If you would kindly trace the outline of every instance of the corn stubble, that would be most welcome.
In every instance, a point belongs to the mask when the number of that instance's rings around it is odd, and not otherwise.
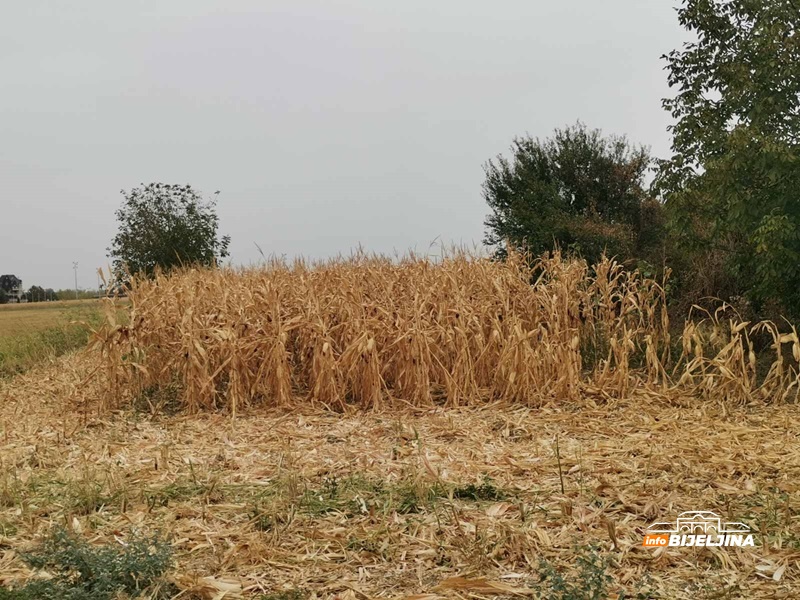
[[[517,253],[502,263],[456,251],[437,260],[410,255],[399,260],[363,255],[321,263],[273,261],[253,269],[188,269],[131,283],[129,323],[121,324],[110,300],[105,324],[94,332],[92,348],[100,354],[99,371],[107,382],[104,404],[110,409],[124,405],[150,389],[177,389],[179,406],[189,411],[226,409],[231,412],[250,405],[292,406],[303,402],[339,410],[355,407],[462,405],[498,400],[533,405],[577,400],[581,396],[622,397],[641,390],[666,396],[693,395],[726,401],[796,400],[800,346],[795,328],[781,330],[774,324],[741,322],[725,307],[700,319],[687,320],[681,339],[671,344],[663,286],[606,258],[591,268],[584,262],[555,256],[531,262]],[[752,335],[771,335],[774,360],[766,373],[759,376]]]

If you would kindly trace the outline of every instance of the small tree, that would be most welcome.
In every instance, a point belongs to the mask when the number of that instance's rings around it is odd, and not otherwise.
[[[7,293],[4,289],[0,288],[0,305],[5,304],[9,302],[8,294]]]
[[[514,139],[511,159],[500,156],[486,164],[483,195],[492,212],[486,219],[486,243],[495,246],[499,255],[503,255],[506,242],[540,253],[557,246],[577,252],[591,262],[597,260],[603,252],[625,259],[643,258],[647,251],[662,241],[663,207],[645,192],[644,178],[651,161],[647,148],[631,146],[625,137],[602,137],[600,130],[589,130],[584,124],[579,124],[555,132],[553,138],[543,141],[528,137]]]
[[[122,276],[127,272],[152,276],[157,269],[168,270],[181,265],[195,265],[212,266],[228,255],[229,236],[218,237],[218,220],[214,201],[204,201],[201,195],[189,186],[153,183],[122,193],[124,200],[123,205],[116,213],[120,228],[108,251],[116,273]]]

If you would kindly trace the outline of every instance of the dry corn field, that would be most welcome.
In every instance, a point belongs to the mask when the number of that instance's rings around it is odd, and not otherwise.
[[[671,343],[663,290],[658,284],[607,259],[590,270],[584,262],[554,258],[533,263],[517,255],[502,263],[458,253],[436,262],[411,256],[399,261],[363,256],[318,265],[273,263],[267,267],[239,272],[192,270],[135,283],[130,295],[130,323],[117,324],[111,307],[108,326],[96,334],[95,346],[102,354],[102,370],[108,382],[107,404],[112,407],[168,389],[188,411],[225,408],[232,414],[247,405],[287,406],[302,403],[337,410],[403,405],[423,408],[438,404],[453,407],[497,400],[536,406],[574,400],[586,394],[620,398],[641,387],[667,394],[688,393],[707,399],[738,403],[754,400],[783,402],[797,398],[800,345],[795,328],[783,333],[772,323],[751,324],[718,314],[687,324],[678,345]],[[759,378],[752,334],[770,335],[772,364]]]
[[[742,323],[728,307],[690,321],[671,338],[662,287],[607,260],[593,268],[556,257],[530,266],[519,255],[502,264],[458,253],[435,261],[413,257],[397,260],[361,256],[317,265],[276,263],[252,270],[187,271],[134,284],[125,321],[109,302],[108,320],[87,350],[0,383],[0,586],[16,587],[43,575],[19,559],[57,525],[97,546],[120,545],[130,531],[166,533],[176,555],[160,598],[299,600],[542,598],[800,598],[800,410],[796,402],[798,339],[789,324]],[[756,534],[755,548],[644,548],[641,540],[648,526],[691,510],[715,511],[727,521],[743,521]]]

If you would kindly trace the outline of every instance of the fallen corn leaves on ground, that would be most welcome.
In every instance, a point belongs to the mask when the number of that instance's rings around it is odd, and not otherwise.
[[[75,410],[102,392],[86,377],[96,362],[91,357],[71,356],[0,385],[0,586],[32,576],[15,555],[56,524],[66,525],[94,543],[113,543],[132,529],[169,532],[177,554],[172,579],[186,598],[243,598],[297,589],[310,598],[473,598],[529,595],[543,558],[564,569],[575,563],[575,547],[595,544],[612,559],[613,591],[643,589],[650,598],[795,598],[800,596],[800,495],[800,408],[792,404],[727,406],[695,398],[634,393],[624,400],[584,397],[537,408],[497,404],[474,408],[362,411],[344,416],[297,405],[294,410],[248,409],[236,417],[210,413],[152,418],[133,412],[82,414]],[[683,510],[714,510],[728,519],[744,521],[757,531],[757,547],[720,549],[665,548],[654,550],[641,547],[643,528],[655,521],[670,521]]]

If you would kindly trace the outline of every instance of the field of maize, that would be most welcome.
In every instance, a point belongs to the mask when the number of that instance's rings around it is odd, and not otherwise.
[[[129,321],[120,324],[110,303],[107,324],[95,333],[94,346],[102,355],[100,371],[107,380],[106,406],[115,407],[139,397],[155,403],[169,400],[192,412],[202,409],[236,411],[249,405],[288,406],[298,402],[340,411],[352,407],[471,405],[499,400],[533,406],[576,400],[579,396],[625,397],[633,388],[740,403],[753,400],[784,401],[797,397],[800,344],[794,327],[742,321],[725,305],[713,314],[697,314],[672,338],[662,285],[607,259],[593,266],[556,257],[530,261],[517,254],[502,263],[457,252],[437,259],[409,256],[396,260],[362,255],[318,264],[273,262],[262,267],[243,270],[186,270],[131,284]]]
[[[24,559],[60,528],[99,551],[122,550],[132,535],[161,533],[173,557],[162,580],[142,598],[217,600],[404,600],[644,598],[796,598],[800,587],[800,419],[797,333],[788,323],[745,323],[727,305],[670,326],[663,285],[606,260],[593,267],[557,256],[532,262],[515,254],[505,263],[456,252],[447,256],[392,259],[362,255],[318,264],[273,262],[253,269],[184,270],[133,283],[126,304],[110,300],[87,350],[47,361],[12,378],[0,379],[0,597],[27,598],[54,573]],[[757,538],[755,547],[710,548],[643,547],[647,528],[690,510],[706,510],[747,525]],[[63,585],[74,586],[75,572],[62,570]],[[88,585],[109,575],[91,571]]]

